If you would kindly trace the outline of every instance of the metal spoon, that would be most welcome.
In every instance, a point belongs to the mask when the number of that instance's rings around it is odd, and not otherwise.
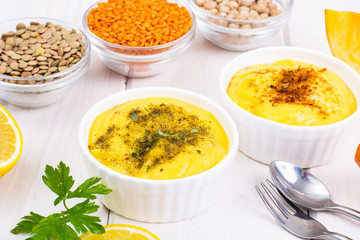
[[[279,161],[273,161],[270,165],[270,174],[275,184],[282,193],[289,199],[295,203],[306,208],[319,211],[328,210],[338,212],[358,220],[360,220],[360,212],[345,206],[334,203],[331,199],[330,193],[323,183],[309,172],[299,167],[287,162]]]

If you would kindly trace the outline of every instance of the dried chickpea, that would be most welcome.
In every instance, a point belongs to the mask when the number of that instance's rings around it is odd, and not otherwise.
[[[215,9],[217,5],[216,2],[212,1],[206,1],[204,4],[204,8],[207,10]]]
[[[221,11],[218,15],[225,18],[227,15],[226,13],[222,12]]]
[[[238,20],[247,20],[247,18],[239,14],[240,15],[235,16],[235,19]]]
[[[196,0],[195,3],[197,6],[201,6],[204,5],[205,1],[206,0]]]
[[[238,15],[239,13],[239,11],[235,9],[231,9],[233,10],[230,10],[229,14],[234,15],[234,17]]]
[[[239,9],[239,11],[243,10],[250,11],[250,8],[245,6],[241,6]]]
[[[229,26],[229,28],[235,29],[239,29],[240,28],[239,24],[234,23],[230,23]]]
[[[219,10],[220,13],[228,13],[230,10],[231,9],[227,6],[224,5],[220,7]]]
[[[266,3],[264,4],[261,2],[257,3],[255,6],[255,10],[259,13],[261,14],[262,13],[266,12],[267,8]]]
[[[251,29],[252,28],[250,24],[244,24],[239,28],[242,29]]]
[[[250,15],[249,11],[243,9],[243,10],[240,11],[239,15],[245,18],[246,19],[247,19],[251,16]]]
[[[254,2],[249,6],[250,10],[255,10],[256,3]]]
[[[223,0],[218,4],[221,5],[227,5],[229,2],[229,0]]]
[[[251,4],[255,1],[251,0],[241,0],[240,5],[242,5],[247,7],[251,6]]]
[[[267,4],[268,3],[264,0],[258,0],[257,3],[257,4],[261,4],[266,6]]]
[[[236,9],[240,6],[239,5],[238,3],[234,1],[231,1],[226,5],[232,9]]]
[[[277,7],[277,5],[273,3],[270,3],[268,6],[268,7],[270,10],[278,8]]]
[[[219,13],[220,12],[216,9],[211,9],[210,11],[209,9],[209,13],[213,14],[214,15],[218,15]]]
[[[281,12],[282,14],[282,10],[278,9],[272,9],[270,12],[270,16],[275,16],[280,14]]]
[[[222,26],[227,27],[228,26],[228,22],[225,20],[217,20],[217,24]]]
[[[251,17],[258,17],[259,15],[259,13],[257,11],[253,10],[251,10],[249,14]]]
[[[234,19],[235,16],[230,14],[229,14],[225,17],[228,19]]]

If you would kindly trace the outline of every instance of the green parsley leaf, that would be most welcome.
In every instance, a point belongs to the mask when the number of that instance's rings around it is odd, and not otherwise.
[[[102,179],[98,177],[94,177],[87,179],[85,182],[78,186],[78,188],[73,192],[69,192],[69,193],[67,197],[68,199],[73,198],[81,198],[96,199],[95,193],[96,194],[100,194],[104,195],[108,194],[112,191],[104,186],[106,185],[98,184],[100,185],[94,185],[97,183]]]
[[[138,116],[137,111],[132,111],[134,112],[131,112],[130,116],[133,121],[136,122],[138,120]]]
[[[59,236],[59,239],[81,239],[77,236],[79,235],[69,226],[70,225],[65,224],[61,225],[61,229],[59,233],[58,232]],[[57,240],[56,238],[55,240]]]
[[[40,221],[38,225],[37,225],[33,228],[31,233],[34,234],[30,239],[32,240],[53,239],[55,240],[58,236],[58,232],[62,227],[65,223],[61,213],[56,213],[48,216],[44,218]]]
[[[70,168],[66,166],[63,162],[60,162],[57,169],[54,168],[48,165],[46,167],[45,172],[45,176],[41,176],[43,181],[54,193],[58,195],[58,198],[55,199],[54,204],[55,206],[59,204],[62,200],[66,199],[66,195],[74,184],[74,180],[73,180],[72,176],[69,175],[70,171]]]
[[[93,233],[99,234],[105,232],[105,229],[99,224],[97,224],[101,221],[99,217],[86,215],[96,212],[99,207],[99,206],[87,199],[87,200],[76,205],[70,209],[65,212],[68,216],[68,218],[69,222],[73,225],[78,233],[85,233],[89,231],[86,229],[92,230]]]
[[[17,226],[13,229],[10,231],[15,234],[24,233],[31,233],[33,228],[38,224],[39,224],[40,220],[42,220],[44,217],[40,215],[33,212],[30,212],[30,215],[29,215],[22,217],[23,221],[19,222]]]
[[[100,207],[90,200],[96,199],[96,195],[101,194],[103,195],[108,194],[112,191],[102,184],[98,184],[102,178],[95,177],[87,179],[86,181],[78,186],[75,191],[71,191],[74,181],[72,176],[70,176],[70,168],[66,166],[63,162],[60,162],[56,169],[48,165],[45,167],[45,174],[42,178],[45,184],[58,196],[54,202],[55,206],[61,202],[62,202],[66,210],[45,217],[30,211],[30,215],[24,216],[14,229],[10,230],[14,234],[29,234],[32,236],[25,240],[65,240],[80,239],[77,234],[85,233],[89,231],[95,234],[100,234],[105,232],[104,227],[98,223],[102,222],[99,217],[88,215],[95,213]],[[66,205],[66,200],[75,198],[81,198],[86,199],[70,208]]]

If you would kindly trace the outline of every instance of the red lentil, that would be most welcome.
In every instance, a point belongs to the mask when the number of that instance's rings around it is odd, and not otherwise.
[[[161,45],[175,40],[186,34],[192,26],[192,19],[189,12],[185,7],[181,7],[175,3],[170,3],[165,0],[108,0],[108,2],[98,3],[98,7],[91,10],[87,17],[89,29],[97,36],[108,42],[125,46],[138,47],[147,47]]]

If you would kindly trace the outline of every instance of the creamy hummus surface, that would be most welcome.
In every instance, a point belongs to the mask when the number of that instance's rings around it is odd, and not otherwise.
[[[91,153],[98,161],[110,168],[123,174],[141,178],[154,179],[174,179],[194,175],[210,169],[222,160],[229,151],[229,142],[226,134],[219,122],[211,113],[197,106],[178,100],[170,98],[146,98],[127,102],[109,109],[98,116],[91,127],[89,134],[88,146]]]
[[[253,114],[266,119],[290,125],[309,126],[313,126],[324,125],[336,122],[346,118],[356,111],[357,106],[355,97],[353,93],[339,76],[325,68],[302,62],[290,60],[282,60],[269,64],[263,64],[247,67],[239,70],[233,77],[228,86],[227,91],[228,96],[238,105],[247,111]]]

